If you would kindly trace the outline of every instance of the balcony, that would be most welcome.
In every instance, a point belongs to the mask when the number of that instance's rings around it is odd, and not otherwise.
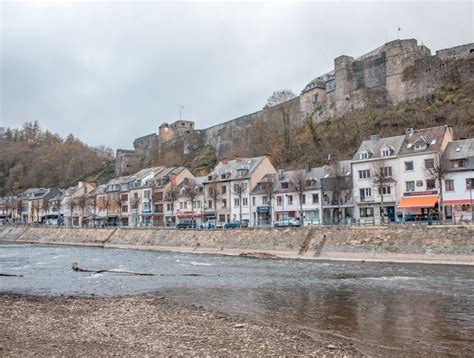
[[[355,199],[354,197],[356,203],[380,203],[382,198],[381,195],[377,194],[376,195],[364,196],[355,196]],[[396,198],[394,194],[385,194],[384,196],[383,194],[383,199],[384,203],[392,202],[396,202]]]

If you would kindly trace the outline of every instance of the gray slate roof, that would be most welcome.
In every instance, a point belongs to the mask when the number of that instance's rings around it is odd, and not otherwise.
[[[362,142],[357,151],[354,155],[353,158],[354,161],[365,160],[371,160],[383,157],[381,154],[382,148],[386,147],[391,148],[393,152],[392,156],[397,156],[403,144],[405,138],[405,134],[400,136],[396,136],[383,138],[379,138],[378,140],[366,140]],[[372,154],[369,159],[360,159],[360,154],[365,150]]]
[[[230,160],[225,164],[221,161],[214,169],[208,176],[215,174],[218,176],[213,181],[233,180],[238,179],[248,179],[261,162],[265,159],[265,156],[258,157],[248,158],[243,158],[239,161],[235,160]],[[239,169],[243,169],[248,170],[245,175],[239,177],[238,173]],[[220,176],[227,173],[231,175],[223,180]],[[207,177],[205,182],[211,182]]]

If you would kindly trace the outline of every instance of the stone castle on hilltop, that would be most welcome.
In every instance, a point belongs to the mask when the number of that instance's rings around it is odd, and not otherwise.
[[[284,111],[289,117],[291,122],[297,125],[303,125],[308,117],[316,121],[323,121],[333,117],[339,117],[351,111],[363,108],[368,105],[384,106],[426,96],[446,84],[468,82],[473,80],[474,58],[474,43],[437,51],[435,55],[431,55],[430,49],[417,43],[416,39],[392,41],[358,58],[343,55],[334,59],[334,69],[315,78],[306,85],[299,96],[272,107],[266,107],[259,111],[204,129],[196,129],[193,121],[180,120],[171,124],[163,123],[157,132],[135,139],[132,150],[118,149],[116,155],[116,175],[124,175],[136,171],[144,160],[154,154],[158,155],[165,150],[178,150],[180,155],[189,153],[205,145],[210,145],[216,149],[218,157],[222,157],[244,138],[251,125],[279,115]]]

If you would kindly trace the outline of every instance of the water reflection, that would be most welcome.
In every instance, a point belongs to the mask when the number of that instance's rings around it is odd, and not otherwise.
[[[421,353],[435,355],[455,354],[470,355],[474,341],[474,279],[471,267],[428,265],[400,265],[392,264],[294,261],[285,260],[267,261],[253,260],[231,257],[104,249],[15,245],[10,246],[0,245],[0,272],[22,273],[24,278],[0,278],[0,290],[41,294],[118,295],[157,291],[178,301],[203,305],[208,308],[232,314],[244,315],[253,319],[274,321],[303,328],[312,336],[326,335],[358,343],[370,354],[414,354]],[[117,275],[78,273],[71,270],[71,263],[77,261],[87,268],[116,268],[124,270],[169,274],[174,276],[134,277]],[[200,273],[200,277],[183,277],[179,274]]]

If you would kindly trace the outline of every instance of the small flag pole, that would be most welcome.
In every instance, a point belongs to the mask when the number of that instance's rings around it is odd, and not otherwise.
[[[400,39],[400,33],[401,29],[399,25],[398,27],[398,39]]]

